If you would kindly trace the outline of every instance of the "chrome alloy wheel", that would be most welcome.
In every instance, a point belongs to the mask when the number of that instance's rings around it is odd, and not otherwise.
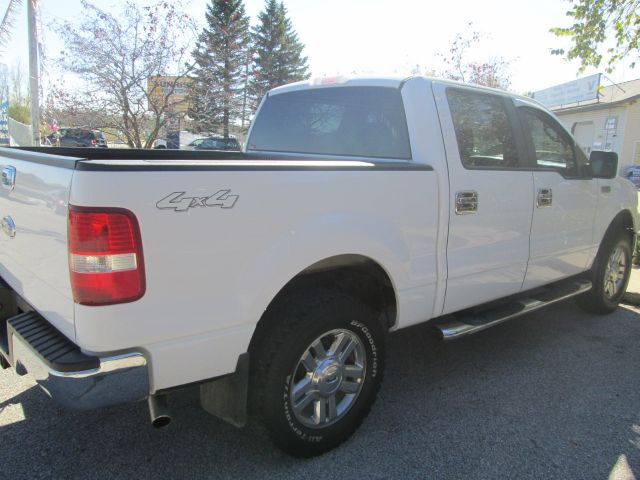
[[[329,426],[341,419],[355,403],[361,391],[366,373],[366,352],[364,344],[356,333],[344,329],[335,329],[324,334],[312,342],[303,353],[291,377],[290,390],[290,399],[295,418],[306,427],[317,428]]]
[[[606,270],[605,268],[604,289],[605,296],[609,299],[615,298],[620,292],[623,287],[627,266],[626,256],[624,250],[618,245],[612,252],[608,260]]]

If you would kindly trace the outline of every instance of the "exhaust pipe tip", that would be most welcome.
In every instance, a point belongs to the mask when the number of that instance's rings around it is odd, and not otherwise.
[[[172,419],[169,415],[162,415],[152,420],[152,425],[153,427],[158,429],[163,428],[167,426],[171,423]]]
[[[171,422],[172,418],[169,413],[166,395],[150,395],[148,398],[148,404],[151,423],[154,428],[162,428],[168,426]]]
[[[444,341],[445,337],[442,331],[438,326],[434,326],[434,327],[430,329],[431,336],[436,340],[440,341]]]

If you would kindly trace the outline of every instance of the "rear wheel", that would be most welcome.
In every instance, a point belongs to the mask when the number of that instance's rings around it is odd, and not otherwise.
[[[630,237],[621,231],[616,235],[612,235],[605,239],[598,254],[592,272],[593,289],[577,299],[580,306],[590,312],[604,314],[613,312],[618,306],[626,290],[631,271],[632,258]]]
[[[384,365],[385,332],[377,319],[374,311],[353,298],[337,292],[323,291],[294,298],[266,313],[278,316],[252,356],[252,385],[254,409],[277,445],[286,452],[296,456],[314,456],[334,448],[350,437],[368,414],[380,387]]]

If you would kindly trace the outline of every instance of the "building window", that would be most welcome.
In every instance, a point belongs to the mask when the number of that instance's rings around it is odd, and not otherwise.
[[[611,116],[606,119],[604,129],[609,132],[615,132],[617,128],[617,120],[618,120],[616,116]]]

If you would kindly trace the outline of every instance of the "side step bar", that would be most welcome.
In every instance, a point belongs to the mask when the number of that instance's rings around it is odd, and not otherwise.
[[[549,289],[531,292],[527,296],[519,298],[495,308],[478,313],[457,314],[452,320],[434,325],[437,331],[444,341],[456,339],[479,332],[525,314],[589,291],[592,287],[592,282],[581,279],[556,284]]]

